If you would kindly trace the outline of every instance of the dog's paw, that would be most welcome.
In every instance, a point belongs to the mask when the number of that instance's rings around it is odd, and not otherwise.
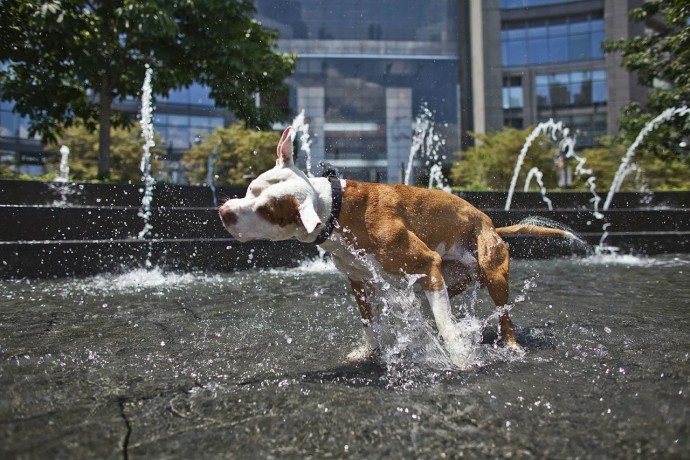
[[[378,359],[380,352],[378,348],[371,347],[368,343],[364,343],[355,349],[350,352],[346,357],[346,362],[353,364],[370,361]]]

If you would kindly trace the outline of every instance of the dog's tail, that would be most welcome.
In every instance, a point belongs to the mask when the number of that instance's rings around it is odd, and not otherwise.
[[[520,223],[520,224],[497,228],[495,229],[499,236],[503,237],[506,236],[522,236],[545,237],[551,237],[571,239],[578,239],[576,235],[569,231],[558,228],[553,228],[529,224]]]

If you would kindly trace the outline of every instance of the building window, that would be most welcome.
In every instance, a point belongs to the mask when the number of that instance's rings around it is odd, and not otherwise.
[[[516,129],[520,130],[524,129],[524,122],[523,118],[519,117],[505,117],[503,123],[505,127],[507,127]]]
[[[565,3],[569,3],[576,2],[582,0],[501,0],[500,4],[500,8],[504,9],[508,9],[523,8],[550,5]]]
[[[580,107],[585,107],[603,105],[607,104],[606,83],[606,71],[602,69],[546,74],[538,74],[535,79],[535,91],[537,98],[537,107],[541,108]]]
[[[155,129],[161,136],[167,145],[171,145],[173,148],[180,149],[190,148],[198,137],[203,137],[219,128],[224,126],[224,121],[222,117],[213,117],[189,115],[163,114],[154,114],[154,125]]]
[[[510,76],[512,77],[504,77],[503,82],[502,96],[503,104],[503,109],[519,109],[524,107],[522,81],[521,77]]]
[[[604,36],[604,21],[601,13],[594,14],[533,20],[504,22],[501,30],[502,56],[502,63],[504,67],[533,65],[599,59],[603,59],[604,55],[601,46]]]
[[[369,40],[424,41],[452,43],[457,35],[457,0],[437,0],[429,2],[414,0],[358,1],[324,0],[255,0],[256,17],[263,25],[277,30],[281,39],[354,40]]]
[[[26,139],[29,138],[29,118],[20,116],[19,114],[13,112],[14,106],[14,102],[0,101],[0,136]],[[38,136],[34,136],[34,138],[38,138]]]

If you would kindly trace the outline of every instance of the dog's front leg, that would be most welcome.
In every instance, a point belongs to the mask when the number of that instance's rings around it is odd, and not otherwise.
[[[374,318],[374,313],[371,305],[368,300],[367,286],[365,282],[357,281],[350,279],[351,288],[356,300],[362,321],[364,341],[363,344],[348,354],[347,360],[353,362],[357,362],[369,359],[376,354],[379,347],[372,329],[372,322]]]

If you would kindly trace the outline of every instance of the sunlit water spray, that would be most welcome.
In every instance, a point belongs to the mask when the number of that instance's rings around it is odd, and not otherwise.
[[[209,155],[207,162],[207,175],[206,179],[207,185],[210,189],[212,194],[212,204],[214,208],[218,207],[218,202],[216,193],[215,178],[215,167],[218,155],[218,147],[214,147]]]
[[[481,295],[479,286],[470,286],[464,295],[456,297],[453,308],[455,333],[452,343],[442,343],[435,327],[433,316],[425,303],[420,289],[415,283],[423,275],[409,274],[397,278],[384,273],[375,261],[365,253],[349,247],[349,251],[369,270],[371,277],[367,295],[374,310],[375,319],[370,325],[379,349],[380,359],[386,370],[388,381],[395,385],[426,380],[444,371],[463,370],[483,365],[496,359],[507,360],[522,359],[522,355],[506,348],[482,344],[482,334],[485,329],[498,323],[499,313],[493,306],[487,296]],[[487,301],[491,312],[486,318],[478,313],[478,305]]]
[[[413,135],[404,182],[407,185],[413,185],[413,175],[415,159],[423,161],[425,166],[429,169],[429,188],[438,188],[447,191],[451,191],[442,172],[443,161],[447,158],[441,152],[446,142],[442,135],[437,132],[433,114],[426,104],[423,104],[415,120]]]
[[[300,149],[305,153],[306,171],[307,177],[314,177],[312,170],[312,166],[311,141],[309,133],[309,124],[305,123],[305,112],[303,109],[293,120],[291,125],[294,130],[294,136],[298,137]]]
[[[637,149],[647,136],[652,132],[660,125],[669,121],[678,116],[687,116],[690,112],[690,108],[686,106],[675,108],[670,108],[665,110],[660,114],[644,126],[626,152],[613,179],[607,196],[603,206],[603,210],[608,210],[612,202],[614,195],[619,191],[622,184],[626,177],[635,168],[631,168],[631,162]]]
[[[66,145],[62,145],[59,150],[61,156],[59,166],[58,175],[54,180],[54,186],[60,195],[60,200],[53,202],[50,206],[60,207],[64,207],[68,205],[67,200],[68,196],[73,193],[72,187],[68,184],[69,178],[69,159],[70,149]]]
[[[144,220],[144,228],[138,233],[138,239],[144,239],[153,227],[150,223],[151,213],[151,206],[153,198],[153,193],[155,185],[155,180],[151,174],[151,148],[155,146],[154,137],[154,129],[152,121],[153,110],[152,101],[152,86],[151,82],[153,70],[147,65],[144,82],[142,87],[141,116],[140,124],[142,129],[142,136],[144,140],[143,153],[140,165],[140,169],[143,175],[142,179],[144,186],[141,208],[138,214]],[[147,259],[147,267],[152,264]]]
[[[541,195],[542,195],[542,200],[546,203],[549,210],[553,210],[552,202],[547,196],[547,191],[544,185],[543,180],[543,173],[536,167],[534,167],[529,170],[525,183],[524,188],[524,192],[528,192],[530,187],[531,180],[534,178],[539,186]]]

